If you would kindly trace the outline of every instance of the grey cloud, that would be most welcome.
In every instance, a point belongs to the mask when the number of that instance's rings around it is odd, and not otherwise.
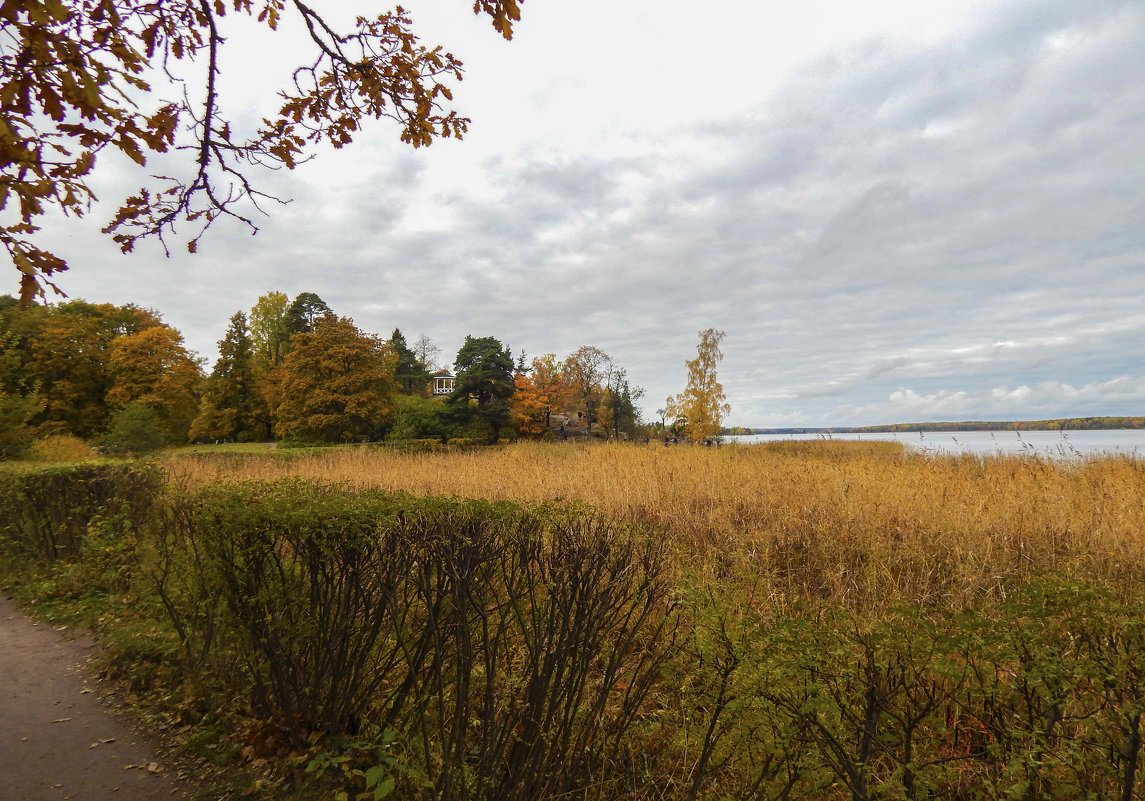
[[[291,190],[297,202],[275,214],[257,238],[226,228],[196,258],[178,255],[157,270],[180,278],[183,294],[144,285],[148,271],[109,260],[99,280],[72,284],[78,295],[158,306],[208,353],[234,307],[246,307],[266,289],[312,290],[371,330],[430,334],[450,358],[466,333],[491,333],[533,354],[595,344],[616,356],[648,391],[648,407],[681,388],[697,330],[713,325],[728,331],[721,374],[737,424],[893,422],[897,415],[1020,413],[1022,401],[1052,417],[1079,408],[1142,404],[1139,351],[1145,331],[1145,161],[1145,6],[1109,0],[1011,0],[994,4],[969,28],[925,47],[876,37],[807,66],[745,119],[686,122],[669,151],[650,146],[638,157],[558,150],[544,143],[486,161],[481,186],[458,186],[434,201],[451,221],[448,231],[408,231],[395,224],[424,189],[427,155],[379,145],[342,186],[328,188],[320,171]],[[126,277],[118,298],[107,297],[120,269]],[[992,387],[1034,392],[992,399]],[[1087,393],[1051,389],[1091,386]]]
[[[877,364],[870,369],[867,374],[867,379],[871,380],[910,364],[910,359],[906,357],[899,357],[888,361],[884,361]]]

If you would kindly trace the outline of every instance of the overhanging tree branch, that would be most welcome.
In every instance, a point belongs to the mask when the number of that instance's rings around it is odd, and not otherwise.
[[[221,51],[226,41],[218,25],[228,10],[248,15],[276,31],[286,8],[284,0],[81,0],[10,0],[0,6],[0,242],[21,274],[21,297],[26,302],[50,289],[60,291],[50,278],[68,267],[64,260],[37,245],[38,219],[52,208],[72,216],[86,215],[95,199],[86,181],[100,152],[110,146],[145,167],[148,154],[176,149],[194,152],[192,177],[154,175],[159,187],[144,187],[126,200],[104,229],[128,253],[140,239],[155,236],[167,251],[166,237],[184,220],[199,227],[186,242],[192,253],[204,233],[219,217],[230,217],[257,231],[248,208],[261,212],[260,200],[281,200],[258,190],[250,177],[251,168],[293,168],[313,156],[313,147],[326,142],[338,149],[350,143],[367,118],[389,118],[401,124],[401,140],[419,148],[439,137],[462,137],[469,121],[440,105],[453,97],[443,81],[461,79],[461,62],[439,48],[427,49],[419,43],[407,14],[399,9],[370,19],[358,17],[352,32],[341,33],[306,2],[293,0],[290,7],[306,26],[318,56],[294,70],[292,91],[281,93],[282,106],[244,141],[220,112]],[[508,39],[519,16],[518,0],[477,0],[472,10],[491,17],[495,29]],[[174,75],[173,60],[201,66],[202,102],[192,102],[184,79]],[[184,87],[182,100],[160,101],[145,77],[150,71]]]

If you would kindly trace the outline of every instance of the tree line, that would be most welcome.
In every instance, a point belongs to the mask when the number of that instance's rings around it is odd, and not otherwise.
[[[56,305],[23,304],[11,297],[0,298],[0,455],[15,456],[37,439],[64,434],[113,447],[119,433],[129,428],[138,447],[195,442],[250,442],[271,439],[315,443],[467,439],[478,443],[517,438],[598,437],[633,438],[647,433],[637,403],[644,393],[615,359],[595,346],[582,346],[563,359],[551,353],[530,359],[513,353],[495,336],[467,336],[452,362],[453,391],[436,397],[430,388],[441,350],[424,334],[411,345],[397,327],[387,339],[361,330],[351,318],[337,315],[318,295],[305,291],[292,299],[277,291],[262,295],[249,311],[235,311],[218,345],[218,357],[211,371],[186,347],[182,335],[154,310],[74,300]]]

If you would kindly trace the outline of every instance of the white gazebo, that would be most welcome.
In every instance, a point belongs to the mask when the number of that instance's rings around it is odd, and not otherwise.
[[[455,376],[447,370],[442,370],[433,374],[433,384],[432,389],[433,395],[446,395],[451,394],[454,390]]]

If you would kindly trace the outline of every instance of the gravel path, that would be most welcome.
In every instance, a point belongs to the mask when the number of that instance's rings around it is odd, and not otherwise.
[[[29,621],[10,600],[0,593],[0,801],[157,801],[189,797],[147,743],[101,694],[98,682],[85,668],[96,648],[90,638]]]

